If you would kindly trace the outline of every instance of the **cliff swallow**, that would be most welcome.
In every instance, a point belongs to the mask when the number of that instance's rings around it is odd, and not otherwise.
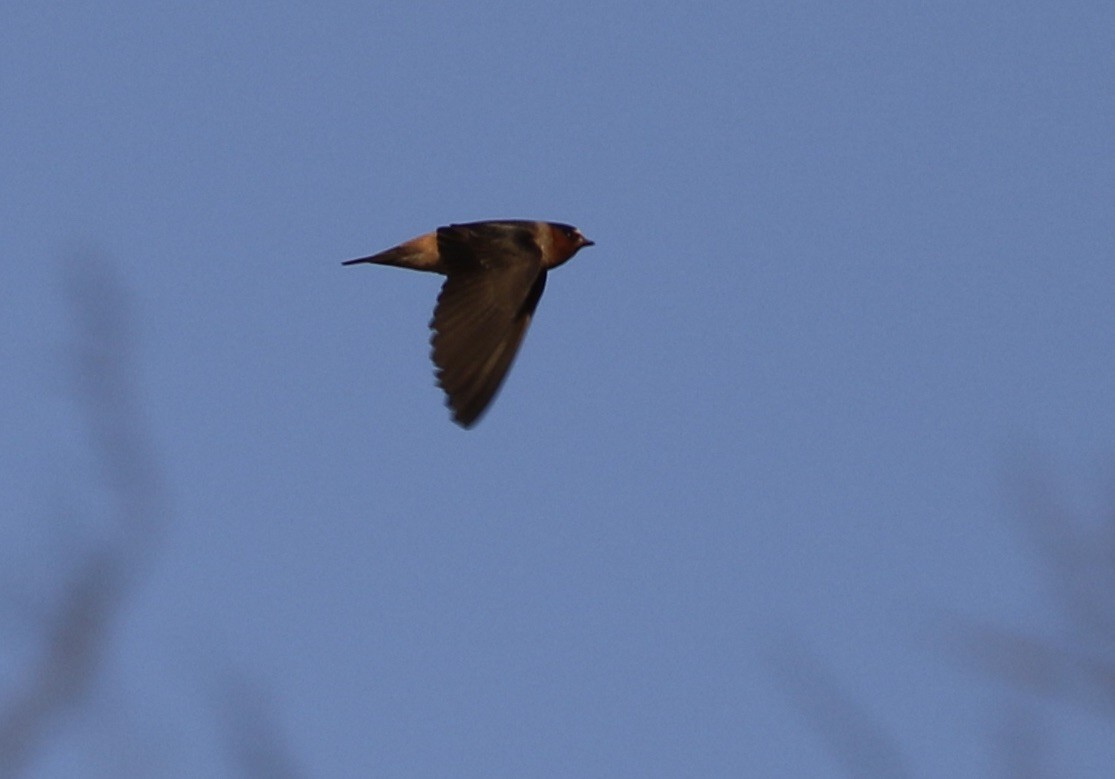
[[[447,225],[375,255],[346,261],[344,265],[372,263],[438,273],[446,276],[430,322],[432,354],[439,386],[444,390],[455,421],[466,429],[475,424],[497,393],[513,361],[544,290],[547,272],[571,259],[581,248],[595,244],[568,224],[520,220],[503,220]]]

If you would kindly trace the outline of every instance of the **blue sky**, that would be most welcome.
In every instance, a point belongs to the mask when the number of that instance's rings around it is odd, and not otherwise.
[[[953,612],[1041,635],[1057,630],[1058,612],[1019,529],[1018,479],[1026,461],[1082,516],[1110,512],[1115,379],[1115,92],[1115,9],[1108,3],[603,3],[9,4],[0,14],[0,320],[4,581],[15,602],[49,600],[52,571],[107,537],[111,509],[66,371],[75,318],[64,289],[77,265],[106,263],[129,294],[139,410],[160,476],[163,529],[117,624],[86,713],[64,719],[35,764],[35,776],[112,775],[122,766],[141,775],[190,776],[229,770],[214,691],[227,676],[252,680],[294,760],[311,776],[839,776],[842,768],[778,676],[776,657],[796,639],[892,739],[915,775],[983,776],[1001,763],[994,737],[1013,691],[957,662],[939,640]],[[339,261],[372,253],[443,224],[501,216],[570,221],[598,243],[553,274],[515,368],[485,420],[468,433],[450,423],[428,361],[427,330],[438,278]],[[1027,699],[1043,715],[1050,761],[1071,774],[1100,776],[1115,758],[1109,720]],[[17,689],[33,638],[4,653],[0,691]]]

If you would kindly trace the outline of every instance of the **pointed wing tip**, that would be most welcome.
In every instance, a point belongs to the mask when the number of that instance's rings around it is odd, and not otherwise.
[[[453,417],[453,422],[463,430],[472,430],[478,420],[476,419],[464,419],[455,414]]]
[[[454,398],[446,393],[446,406],[450,409],[453,422],[463,429],[468,430],[472,429],[479,421],[482,417],[487,409],[490,401],[486,402],[479,408],[472,406],[465,405],[459,406],[454,402]]]

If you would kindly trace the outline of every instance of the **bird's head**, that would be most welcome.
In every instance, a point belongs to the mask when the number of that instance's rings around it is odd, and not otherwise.
[[[594,241],[587,238],[576,228],[568,224],[556,223],[550,223],[552,256],[547,264],[551,267],[555,267],[565,262],[571,258],[582,248],[594,245]]]

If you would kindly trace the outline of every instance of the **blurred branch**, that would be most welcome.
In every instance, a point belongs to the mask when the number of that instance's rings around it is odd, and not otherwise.
[[[1092,708],[1105,716],[1115,716],[1115,513],[1098,523],[1074,515],[1058,506],[1043,483],[1032,476],[1020,483],[1024,528],[1041,555],[1050,587],[1062,606],[1066,626],[1060,639],[1035,638],[1016,631],[956,618],[963,650],[986,670],[1018,688],[1047,697],[1056,697]]]
[[[1115,513],[1110,514],[1104,523],[1094,524],[1063,509],[1053,497],[1045,481],[1034,475],[1020,481],[1017,491],[1023,498],[1020,512],[1027,533],[1046,562],[1046,573],[1053,591],[1061,601],[1074,635],[1105,644],[1108,649],[1115,650]]]
[[[281,734],[281,730],[271,714],[271,707],[260,687],[240,677],[230,677],[218,688],[226,725],[222,730],[228,751],[241,768],[244,775],[261,779],[297,779],[303,775]]]
[[[849,775],[860,777],[906,777],[911,775],[896,745],[866,710],[841,690],[830,672],[818,658],[809,652],[797,637],[785,636],[772,653],[772,664],[783,687],[817,733],[823,737],[831,752],[841,761]]]
[[[120,562],[113,554],[92,555],[82,569],[72,575],[48,628],[45,647],[23,690],[0,710],[0,777],[17,776],[27,764],[55,716],[78,703],[85,695],[98,668],[110,621],[122,596]]]
[[[1115,666],[1111,658],[1089,653],[1088,649],[1080,645],[1059,646],[1049,641],[1037,639],[1020,633],[979,623],[961,623],[960,632],[968,657],[973,658],[984,671],[1006,681],[1017,688],[1049,698],[1058,698],[1088,707],[1105,716],[1115,716]]]
[[[123,552],[134,563],[148,557],[154,533],[160,526],[163,509],[162,482],[137,395],[136,371],[133,362],[133,324],[131,320],[130,302],[108,263],[92,258],[86,258],[70,271],[67,279],[69,296],[76,320],[76,340],[72,358],[75,395],[80,402],[90,431],[92,449],[98,457],[104,479],[117,503],[117,529]]]
[[[85,698],[99,670],[112,623],[130,591],[139,566],[149,554],[153,537],[161,518],[161,483],[138,412],[132,361],[131,327],[126,297],[107,264],[94,257],[80,257],[73,265],[67,280],[75,321],[75,397],[90,428],[90,443],[114,502],[114,539],[85,554],[74,570],[62,576],[67,582],[45,621],[44,648],[12,699],[0,705],[0,777],[18,776],[27,766],[55,720],[65,711],[77,708]]]
[[[1028,468],[1025,477],[1014,484],[1024,531],[1041,556],[1043,572],[1060,607],[1063,626],[1060,637],[1040,637],[954,615],[951,633],[963,656],[987,674],[999,678],[1017,690],[1044,698],[1063,700],[1110,718],[1115,717],[1115,512],[1098,522],[1074,515],[1054,500],[1046,482]],[[1019,706],[1015,706],[1001,741],[1007,775],[1036,777],[1057,774],[1046,766],[1044,744],[1049,741],[1049,730],[1034,723],[1032,713],[1021,715]]]

